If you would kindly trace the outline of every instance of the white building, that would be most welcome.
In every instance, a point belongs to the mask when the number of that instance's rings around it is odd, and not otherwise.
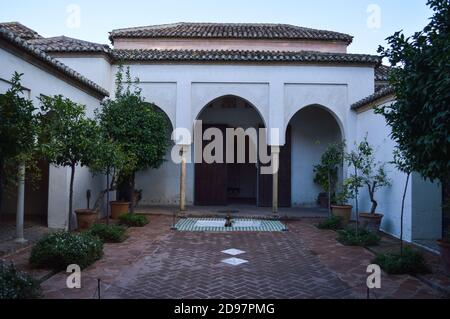
[[[143,94],[148,102],[152,102],[165,112],[174,128],[185,128],[193,132],[195,119],[220,128],[229,127],[280,129],[280,139],[268,135],[267,142],[274,156],[280,156],[280,171],[274,180],[278,188],[275,202],[281,207],[315,207],[320,188],[313,182],[313,166],[319,162],[322,153],[329,143],[345,139],[350,147],[366,135],[377,150],[378,160],[390,162],[394,146],[383,118],[373,113],[373,106],[382,103],[391,103],[394,97],[386,86],[388,68],[381,66],[379,56],[346,53],[353,37],[341,33],[304,28],[290,25],[183,23],[115,30],[110,33],[111,47],[66,37],[43,38],[33,31],[17,23],[0,24],[0,90],[5,91],[11,74],[16,70],[25,74],[23,83],[33,99],[40,94],[62,94],[88,106],[89,113],[96,108],[103,97],[114,93],[115,77],[119,63],[130,67],[132,75],[139,78]],[[141,204],[150,206],[179,205],[181,197],[189,205],[228,205],[271,206],[273,195],[272,177],[262,176],[256,164],[186,164],[186,179],[180,179],[180,165],[168,160],[158,169],[138,173],[137,188],[143,191]],[[407,198],[405,225],[406,240],[433,239],[441,237],[441,187],[424,181],[413,175]],[[42,210],[50,227],[64,227],[68,194],[68,169],[50,167],[47,191],[48,203],[43,203]],[[399,235],[399,213],[405,176],[390,166],[389,172],[394,184],[378,193],[379,211],[385,215],[382,227],[386,233]],[[92,178],[85,168],[76,177],[75,208],[85,208],[85,190],[92,189],[94,199],[104,178]],[[194,160],[196,145],[191,141],[177,141]],[[363,190],[360,198],[363,210],[369,209],[370,201]],[[180,184],[185,185],[186,195],[180,197]]]

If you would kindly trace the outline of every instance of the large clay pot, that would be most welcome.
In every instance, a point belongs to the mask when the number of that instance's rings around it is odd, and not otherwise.
[[[438,244],[440,248],[441,255],[441,259],[446,270],[447,274],[450,274],[450,242],[448,241],[439,240],[438,243]]]
[[[384,215],[380,214],[360,213],[359,216],[359,222],[362,227],[370,231],[379,232],[381,223],[384,216]]]
[[[113,219],[117,219],[122,215],[128,214],[129,213],[130,203],[128,202],[120,202],[114,201],[116,202],[110,202],[111,210],[111,218]]]
[[[346,226],[349,224],[351,216],[351,214],[353,206],[349,205],[341,205],[343,206],[337,205],[333,205],[331,206],[332,210],[332,214],[336,216],[341,217],[341,220],[342,226]]]
[[[75,210],[75,211],[77,218],[78,229],[82,230],[90,228],[97,220],[97,212],[93,210],[87,209],[77,209],[79,210]]]

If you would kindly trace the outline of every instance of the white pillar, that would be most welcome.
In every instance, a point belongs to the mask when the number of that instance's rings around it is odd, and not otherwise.
[[[17,201],[16,224],[16,239],[15,241],[19,243],[24,243],[28,241],[24,237],[24,212],[25,190],[25,165],[21,164],[18,171],[18,178],[19,182],[18,187]]]
[[[186,209],[186,168],[188,149],[189,145],[182,145],[181,148],[181,153],[180,184],[180,212],[184,212]]]
[[[273,166],[272,183],[272,212],[274,215],[278,215],[278,179],[279,163],[279,159],[280,147],[278,146],[271,146],[272,168]]]

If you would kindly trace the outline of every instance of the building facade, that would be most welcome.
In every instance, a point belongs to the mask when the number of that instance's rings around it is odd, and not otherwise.
[[[191,138],[181,138],[174,133],[173,142],[184,153],[182,164],[171,161],[169,150],[166,161],[160,168],[138,173],[136,180],[137,188],[142,190],[142,206],[187,205],[227,206],[242,204],[253,206],[296,207],[314,207],[321,189],[314,182],[313,166],[319,163],[322,153],[330,143],[345,140],[350,149],[366,136],[377,150],[377,160],[391,162],[394,146],[383,118],[373,112],[373,107],[385,103],[391,103],[395,98],[387,85],[388,67],[382,66],[379,56],[346,53],[353,37],[342,33],[278,24],[236,24],[182,23],[115,30],[110,33],[112,47],[65,37],[44,38],[18,23],[1,24],[1,78],[5,84],[14,70],[23,70],[26,85],[32,88],[30,95],[51,94],[44,89],[49,82],[39,80],[39,76],[28,70],[33,63],[26,57],[9,48],[15,41],[35,54],[46,56],[94,83],[102,93],[87,100],[79,99],[92,111],[107,94],[114,98],[115,76],[120,65],[129,66],[132,76],[140,78],[139,85],[146,100],[155,104],[166,114],[173,128],[191,132]],[[194,140],[195,123],[200,120],[205,127],[228,128],[266,128],[265,140],[270,156],[280,164],[279,174],[267,176],[261,174],[261,163],[206,164],[196,162],[204,147]],[[439,185],[429,183],[413,176],[407,199],[405,232],[407,240],[440,238],[441,234],[441,190]],[[379,209],[385,216],[382,227],[387,233],[398,235],[400,205],[405,176],[389,165],[389,174],[394,184],[378,193]],[[59,176],[49,180],[48,201],[48,226],[64,227],[66,197],[60,192],[57,199],[52,198],[55,186],[61,192],[67,191],[67,169],[50,167],[50,176]],[[100,177],[91,177],[87,168],[76,180],[75,207],[83,208],[85,204],[84,194],[88,188],[97,192],[102,188],[95,184]],[[51,89],[77,100],[76,94],[89,93],[60,79]],[[363,211],[369,209],[370,201],[362,190],[360,199]],[[342,167],[342,177],[347,176],[347,167]],[[38,67],[40,73],[47,74],[46,70]],[[11,64],[10,59],[17,59],[17,63]]]

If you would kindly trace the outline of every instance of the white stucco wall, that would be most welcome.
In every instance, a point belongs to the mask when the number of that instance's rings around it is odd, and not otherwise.
[[[290,123],[291,128],[292,146],[291,180],[292,186],[292,204],[294,207],[301,206],[317,206],[316,201],[319,193],[324,191],[320,187],[314,183],[314,166],[320,163],[321,156],[329,144],[341,141],[342,137],[340,129],[335,119],[327,110],[323,109],[319,106],[310,106],[299,111],[292,119]]]
[[[373,84],[374,70],[369,66],[282,65],[201,64],[130,64],[131,76],[139,78],[142,93],[148,102],[153,102],[165,111],[174,126],[186,128],[192,132],[193,124],[205,106],[215,99],[228,95],[234,95],[245,99],[256,108],[267,127],[280,129],[280,140],[271,140],[268,134],[269,142],[274,145],[284,144],[284,131],[292,117],[301,109],[311,105],[319,104],[328,110],[342,130],[345,138],[349,140],[356,140],[356,115],[350,110],[349,105],[373,93],[374,88]],[[179,168],[171,163],[165,163],[160,169],[137,174],[137,185],[144,190],[142,204],[157,205],[165,203],[177,203],[179,194]],[[187,204],[193,204],[194,174],[194,164],[187,164]],[[313,203],[318,194],[317,189],[311,189],[308,195],[297,190],[293,204]],[[314,187],[309,179],[305,185],[295,185],[295,189],[310,189]],[[114,75],[118,68],[114,65],[111,80],[111,87],[114,88]],[[160,178],[161,187],[157,189],[151,181]],[[305,166],[312,166],[312,160],[316,161],[318,151]],[[229,109],[230,116],[240,116]],[[326,141],[327,136],[318,135]]]
[[[400,222],[401,202],[406,180],[406,175],[400,172],[389,162],[393,160],[393,152],[395,144],[389,136],[391,130],[386,124],[384,118],[380,115],[375,114],[372,110],[368,110],[357,115],[358,120],[357,124],[358,138],[358,143],[367,135],[369,143],[376,149],[376,161],[385,162],[388,174],[392,181],[392,186],[381,189],[376,195],[378,200],[378,205],[377,212],[384,214],[382,225],[383,231],[398,237],[400,233]],[[413,174],[409,184],[405,202],[404,221],[404,236],[405,240],[410,241],[418,239],[435,239],[440,238],[442,217],[441,208],[441,186],[424,181],[417,174]],[[365,187],[361,190],[360,203],[360,212],[369,211],[371,205],[367,190]]]
[[[41,94],[49,96],[60,94],[76,102],[87,106],[87,112],[88,116],[93,116],[94,109],[99,107],[99,100],[76,87],[24,60],[0,48],[0,80],[9,80],[15,71],[24,74],[21,80],[22,85],[30,90],[30,96],[35,106],[39,107],[39,102],[38,98]],[[64,228],[66,224],[66,217],[68,213],[70,170],[66,168],[58,168],[51,165],[49,175],[49,187],[48,226],[54,228]],[[87,168],[82,168],[77,170],[74,186],[74,209],[81,208],[86,208],[85,193],[87,189],[91,189],[94,200],[102,188],[104,178],[100,176],[93,178]]]
[[[55,58],[97,84],[106,90],[111,91],[111,65],[109,60],[105,57],[101,55],[91,55],[87,54],[81,55],[60,54],[52,56]]]

